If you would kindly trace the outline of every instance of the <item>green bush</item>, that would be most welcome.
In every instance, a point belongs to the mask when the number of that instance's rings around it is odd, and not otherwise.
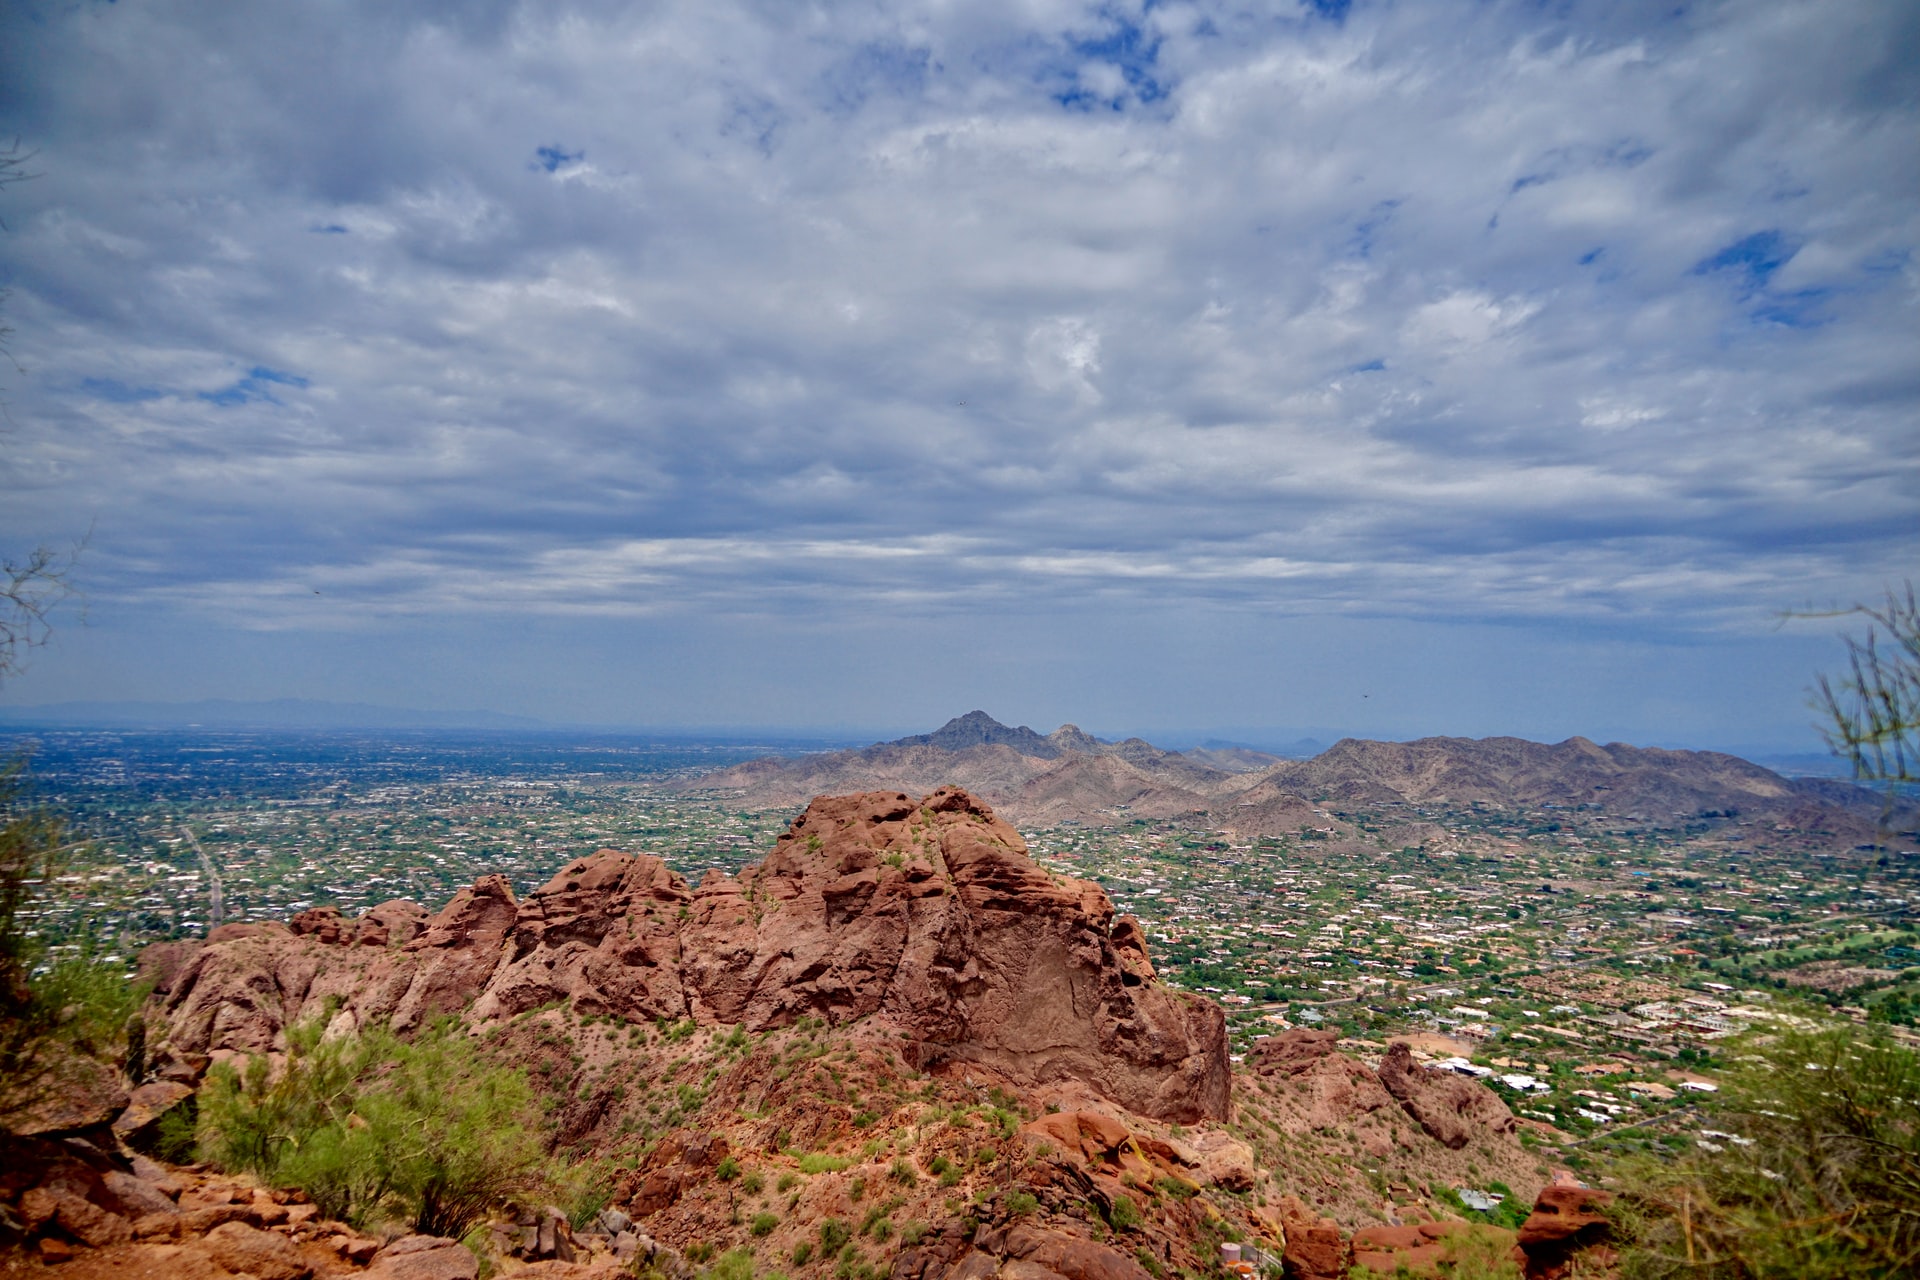
[[[146,991],[129,982],[121,965],[100,962],[89,942],[78,953],[49,962],[48,940],[30,928],[35,900],[65,867],[64,828],[57,815],[27,800],[21,782],[23,758],[0,761],[0,1129],[86,1081],[91,1082],[143,1052],[144,1025],[135,1017]]]
[[[792,1262],[797,1266],[805,1265],[813,1255],[814,1247],[811,1241],[803,1240],[795,1245],[791,1253]]]
[[[753,1256],[750,1250],[743,1248],[735,1248],[721,1255],[711,1268],[702,1274],[702,1280],[754,1280]]]
[[[836,1253],[851,1239],[852,1233],[848,1223],[838,1218],[830,1217],[821,1221],[818,1228],[818,1234],[822,1252],[829,1255]]]
[[[272,1184],[298,1187],[312,1196],[324,1214],[358,1224],[389,1213],[406,1218],[419,1233],[459,1239],[496,1201],[534,1182],[542,1164],[539,1142],[523,1123],[538,1111],[522,1073],[484,1062],[457,1024],[442,1020],[408,1043],[383,1030],[325,1041],[319,1019],[288,1030],[289,1052],[284,1070],[273,1078],[265,1058],[255,1057],[240,1071],[225,1063],[214,1067],[201,1094],[199,1135],[203,1155],[230,1170],[253,1172]]]
[[[1114,1195],[1108,1223],[1116,1230],[1128,1230],[1138,1226],[1141,1221],[1141,1216],[1132,1199],[1124,1195]]]
[[[1026,1216],[1036,1212],[1039,1206],[1037,1198],[1030,1192],[1023,1190],[1017,1190],[1009,1194],[1007,1201],[1007,1211],[1016,1216]]]
[[[755,1237],[763,1237],[772,1232],[778,1226],[779,1218],[771,1212],[760,1212],[755,1215],[751,1221],[749,1233]]]
[[[1920,1054],[1844,1029],[1816,1034],[1791,1033],[1754,1048],[1756,1059],[1723,1079],[1714,1126],[1744,1138],[1715,1152],[1698,1147],[1678,1157],[1629,1159],[1614,1171],[1623,1194],[1614,1207],[1624,1273],[1635,1280],[1664,1280],[1668,1277],[1794,1277],[1798,1280],[1910,1277],[1920,1246]]]
[[[798,1163],[800,1171],[809,1175],[827,1172],[839,1172],[849,1167],[852,1163],[851,1158],[835,1156],[823,1153],[804,1153],[798,1156]]]

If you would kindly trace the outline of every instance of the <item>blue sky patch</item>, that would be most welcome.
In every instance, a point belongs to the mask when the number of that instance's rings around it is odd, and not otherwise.
[[[1700,275],[1724,273],[1740,279],[1750,291],[1765,288],[1771,277],[1798,252],[1798,244],[1790,241],[1776,228],[1750,235],[1728,245],[1695,265],[1691,274]]]
[[[311,227],[310,232],[317,234],[340,235],[348,234],[348,230],[345,226],[338,224],[325,224]]]
[[[1109,11],[1102,14],[1111,24],[1108,33],[1094,39],[1068,39],[1068,47],[1080,63],[1101,62],[1117,69],[1134,98],[1144,104],[1166,99],[1172,88],[1156,66],[1162,39],[1139,24]],[[1081,110],[1100,108],[1123,110],[1125,95],[1102,95],[1077,80],[1053,97],[1063,106]],[[1067,75],[1077,75],[1078,66],[1066,70]]]
[[[156,387],[136,387],[112,378],[89,378],[82,379],[80,385],[83,391],[93,398],[119,404],[141,403],[161,398],[167,393]]]
[[[570,152],[558,144],[541,146],[536,149],[533,167],[552,174],[564,166],[577,163],[584,159],[585,150]]]
[[[275,385],[302,388],[309,386],[309,380],[305,377],[256,365],[244,376],[228,386],[215,391],[197,393],[199,399],[224,407],[231,407],[255,401],[263,401],[275,404],[281,403],[271,390]]]

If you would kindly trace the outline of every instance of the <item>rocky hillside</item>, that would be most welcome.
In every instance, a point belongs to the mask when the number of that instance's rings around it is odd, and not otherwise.
[[[1401,743],[1345,739],[1309,760],[1281,760],[1246,752],[1170,752],[1137,739],[1104,743],[1069,724],[1044,737],[1028,727],[1009,728],[976,710],[935,732],[855,750],[749,762],[694,779],[691,788],[725,792],[756,808],[798,804],[819,792],[884,787],[919,793],[950,783],[979,794],[1015,823],[1036,827],[1067,821],[1101,824],[1140,818],[1181,820],[1246,836],[1284,835],[1309,827],[1340,839],[1355,833],[1336,813],[1367,807],[1483,804],[1499,807],[1586,806],[1657,822],[1731,813],[1764,814],[1795,827],[1870,837],[1881,800],[1844,782],[1792,780],[1732,755],[1594,744],[1581,737],[1547,745],[1514,738],[1430,738]]]
[[[482,1254],[498,1272],[584,1279],[634,1267],[689,1280],[719,1251],[802,1280],[1147,1280],[1216,1273],[1224,1241],[1263,1250],[1299,1277],[1342,1277],[1353,1258],[1385,1266],[1442,1259],[1482,1229],[1448,1219],[1442,1194],[1465,1179],[1496,1178],[1531,1197],[1552,1172],[1523,1149],[1507,1107],[1480,1083],[1421,1066],[1402,1045],[1369,1062],[1341,1050],[1330,1033],[1295,1032],[1265,1040],[1234,1075],[1217,1007],[1159,983],[1139,929],[1090,884],[1049,875],[1027,857],[1017,834],[970,794],[947,788],[921,797],[876,792],[814,801],[760,864],[691,887],[656,860],[607,850],[576,860],[522,901],[498,878],[482,879],[436,912],[394,901],[354,919],[317,907],[284,924],[229,925],[204,942],[156,947],[143,960],[156,985],[132,1087],[79,1101],[56,1126],[15,1138],[0,1166],[0,1232],[76,1276],[471,1278]],[[216,1061],[287,1063],[295,1029],[325,1018],[329,1037],[418,1032],[445,1016],[483,1056],[524,1073],[540,1098],[545,1147],[601,1191],[586,1210],[506,1201],[467,1243],[326,1221],[299,1190],[147,1158],[168,1114],[186,1114]],[[1493,1241],[1531,1260],[1528,1235]]]
[[[605,851],[575,861],[522,903],[499,876],[479,880],[430,918],[393,903],[351,923],[326,907],[301,913],[287,925],[231,929],[161,977],[164,1023],[152,1043],[176,1074],[194,1072],[219,1055],[273,1050],[289,1025],[329,1006],[336,1032],[380,1022],[405,1030],[438,1013],[456,1013],[485,1028],[562,999],[580,1013],[634,1023],[682,1020],[759,1032],[815,1017],[831,1027],[860,1022],[891,1040],[911,1067],[977,1065],[1023,1087],[1076,1080],[1136,1113],[1178,1121],[1224,1117],[1228,1103],[1225,1021],[1215,1005],[1157,982],[1137,923],[1119,918],[1098,886],[1047,874],[1028,857],[1019,835],[968,793],[947,787],[916,801],[903,793],[868,793],[814,801],[764,859],[733,878],[713,872],[694,888],[654,857]]]

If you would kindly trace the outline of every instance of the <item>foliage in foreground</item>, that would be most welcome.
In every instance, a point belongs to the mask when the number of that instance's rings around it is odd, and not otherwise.
[[[1642,1161],[1622,1165],[1618,1225],[1625,1242],[1624,1269],[1635,1280],[1826,1280],[1871,1280],[1920,1274],[1920,1055],[1843,1030],[1783,1037],[1759,1048],[1723,1086],[1725,1109],[1712,1123],[1732,1135],[1669,1163]]]
[[[101,1073],[124,1054],[126,1028],[144,993],[128,981],[122,968],[96,963],[90,948],[60,960],[49,960],[45,941],[30,929],[33,901],[52,883],[62,864],[63,827],[58,818],[26,797],[21,782],[24,760],[0,762],[0,1130],[8,1127],[76,1084],[81,1075]]]
[[[383,1030],[327,1039],[316,1020],[288,1030],[289,1050],[284,1068],[274,1075],[266,1058],[254,1057],[242,1071],[221,1063],[210,1073],[199,1104],[202,1154],[229,1169],[252,1171],[276,1185],[296,1186],[310,1194],[324,1215],[359,1224],[388,1215],[406,1218],[417,1232],[459,1239],[498,1202],[536,1182],[542,1161],[541,1143],[522,1121],[539,1113],[522,1073],[485,1062],[455,1023],[442,1020],[408,1043]]]

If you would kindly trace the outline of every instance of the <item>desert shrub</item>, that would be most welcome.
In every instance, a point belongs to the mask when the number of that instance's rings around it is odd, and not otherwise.
[[[0,1128],[63,1093],[83,1078],[97,1077],[119,1065],[145,1028],[135,1017],[146,991],[129,982],[121,965],[102,961],[89,941],[75,954],[49,960],[49,939],[30,927],[36,899],[64,868],[63,825],[54,813],[28,799],[21,782],[23,758],[0,761]]]
[[[1039,1206],[1037,1198],[1030,1192],[1023,1190],[1017,1190],[1009,1194],[1006,1204],[1008,1212],[1016,1216],[1025,1216],[1036,1212]]]
[[[1724,1078],[1715,1126],[1743,1138],[1716,1152],[1698,1147],[1678,1157],[1630,1159],[1614,1170],[1623,1195],[1614,1207],[1625,1275],[1640,1280],[1695,1276],[1731,1280],[1777,1276],[1808,1280],[1911,1276],[1920,1246],[1920,1055],[1887,1041],[1839,1031],[1784,1035],[1754,1049],[1755,1060]]]
[[[272,1183],[305,1189],[327,1215],[358,1223],[389,1212],[404,1216],[418,1233],[459,1239],[496,1201],[532,1182],[542,1165],[539,1143],[522,1120],[538,1113],[522,1073],[483,1062],[466,1036],[451,1022],[440,1022],[406,1043],[384,1030],[326,1040],[317,1021],[289,1029],[287,1064],[276,1079],[264,1058],[254,1057],[240,1071],[227,1064],[216,1065],[201,1093],[199,1137],[202,1154],[226,1168],[251,1172]]]
[[[918,1245],[925,1236],[928,1226],[923,1222],[916,1220],[907,1222],[900,1227],[899,1235],[902,1245],[910,1247]]]
[[[1110,1225],[1116,1230],[1128,1230],[1138,1226],[1141,1221],[1141,1216],[1132,1199],[1124,1195],[1114,1195],[1111,1210],[1108,1216]]]
[[[813,1255],[814,1247],[812,1241],[802,1240],[795,1245],[791,1254],[793,1264],[797,1266],[805,1265]]]
[[[776,1184],[776,1190],[784,1194],[798,1184],[799,1178],[797,1174],[791,1171],[785,1171],[780,1174]]]
[[[896,1158],[891,1164],[889,1172],[891,1177],[904,1185],[910,1185],[917,1181],[917,1174],[910,1162],[904,1158]]]
[[[765,1177],[762,1171],[758,1169],[751,1169],[744,1173],[741,1179],[741,1188],[747,1195],[758,1195],[765,1189]]]
[[[753,1256],[750,1250],[743,1248],[735,1248],[722,1254],[710,1269],[703,1273],[702,1280],[754,1280]]]
[[[193,1161],[196,1146],[197,1108],[190,1099],[162,1115],[151,1143],[151,1154],[161,1160],[176,1164],[184,1164]]]
[[[734,1156],[728,1155],[720,1161],[715,1170],[715,1177],[724,1182],[733,1181],[739,1177],[741,1172],[740,1165]]]
[[[849,1185],[848,1192],[849,1200],[854,1203],[858,1203],[864,1198],[867,1187],[865,1176],[856,1176]]]
[[[809,1175],[830,1172],[839,1172],[849,1167],[853,1162],[850,1158],[830,1155],[823,1153],[803,1153],[797,1157],[800,1171]]]
[[[1161,1177],[1154,1184],[1161,1193],[1175,1200],[1184,1200],[1192,1198],[1197,1192],[1197,1187],[1187,1181],[1169,1175]]]
[[[1140,1246],[1136,1251],[1135,1257],[1142,1267],[1158,1280],[1165,1275],[1164,1270],[1157,1257],[1144,1246]]]
[[[779,1222],[779,1217],[771,1212],[756,1213],[750,1223],[750,1234],[756,1237],[763,1237],[776,1228]]]
[[[848,1224],[842,1219],[830,1217],[821,1221],[818,1227],[818,1234],[822,1252],[830,1255],[837,1252],[850,1241],[852,1233]]]

